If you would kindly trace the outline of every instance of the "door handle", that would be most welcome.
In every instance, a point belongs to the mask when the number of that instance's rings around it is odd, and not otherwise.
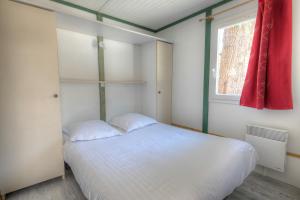
[[[158,94],[161,94],[161,91],[158,91]]]
[[[54,98],[58,98],[58,94],[54,94],[53,96]]]

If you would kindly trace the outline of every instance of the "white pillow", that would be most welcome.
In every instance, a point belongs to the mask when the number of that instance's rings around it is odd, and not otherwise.
[[[71,124],[66,129],[65,127],[64,131],[69,137],[70,141],[75,142],[73,141],[91,140],[105,138],[114,136],[119,135],[121,135],[120,131],[119,131],[111,126],[105,122],[100,120],[93,120],[89,121],[85,121]]]
[[[113,125],[128,132],[144,127],[149,125],[157,123],[158,122],[154,119],[140,114],[134,113],[130,113],[118,116],[117,116],[111,119],[109,123],[112,125]]]

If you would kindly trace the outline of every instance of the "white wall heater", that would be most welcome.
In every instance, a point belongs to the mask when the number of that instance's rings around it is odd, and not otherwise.
[[[288,132],[287,130],[276,129],[272,128],[254,125],[247,125],[246,141],[254,146],[258,154],[259,159],[257,164],[277,171],[284,172],[285,168],[286,154],[287,150]]]

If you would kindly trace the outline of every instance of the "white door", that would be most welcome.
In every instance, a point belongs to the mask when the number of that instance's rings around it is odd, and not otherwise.
[[[22,4],[13,1],[1,0],[0,7],[0,97],[0,192],[7,193],[52,178],[63,175],[62,139],[61,131],[59,95],[58,59],[57,49],[56,26],[55,15],[53,12]]]
[[[173,55],[172,50],[172,45],[168,43],[157,41],[157,76],[157,117],[158,121],[165,123],[171,124],[172,122],[172,58],[173,60],[172,55]]]

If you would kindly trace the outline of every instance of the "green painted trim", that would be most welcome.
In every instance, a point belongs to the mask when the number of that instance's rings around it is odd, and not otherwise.
[[[202,123],[202,129],[204,133],[208,133],[208,124],[209,104],[209,85],[210,65],[210,60],[211,40],[211,20],[206,20],[205,29],[205,48],[204,67],[204,72],[203,91],[203,104]],[[212,10],[208,10],[206,13],[206,16],[210,16],[212,14]]]
[[[96,16],[96,18],[97,20],[102,22],[103,20],[103,15],[101,13],[97,13]]]
[[[101,36],[97,36],[98,52],[98,65],[99,81],[105,81],[105,76],[104,57],[104,50],[103,48],[99,46],[99,43],[103,42],[103,37]],[[105,86],[99,84],[99,89],[100,107],[100,120],[106,121],[106,99],[105,90]],[[98,21],[102,21],[103,20],[103,16],[101,14],[97,13],[96,16]]]
[[[90,13],[95,14],[95,16],[98,12],[94,10],[86,8],[87,7],[80,6],[64,0],[49,0],[51,1],[62,4],[66,6],[67,6],[77,9]]]
[[[234,0],[224,0],[220,2],[201,10],[200,10],[185,17],[169,24],[157,29],[156,30],[145,26],[130,22],[130,21],[125,20],[109,15],[102,13],[96,11],[70,2],[63,0],[49,0],[58,3],[87,12],[97,15],[99,15],[99,14],[106,18],[122,23],[135,27],[151,32],[156,33],[161,31],[178,24],[191,18],[207,12],[208,11],[223,5]]]
[[[106,121],[106,101],[105,90],[105,86],[99,84],[99,88],[100,106],[100,119],[104,121]],[[98,45],[98,67],[99,77],[99,81],[105,81],[104,61],[104,49]],[[101,42],[103,42],[103,37],[101,36],[97,36],[97,40],[98,44]]]
[[[65,1],[66,0],[49,0],[51,1],[62,4],[66,6],[68,6],[77,9],[97,15],[102,15],[102,17],[106,18],[119,22],[135,27],[151,32],[155,33],[157,31],[155,30],[150,28],[137,24],[130,22],[126,20],[125,20],[102,13],[96,11],[79,5]]]
[[[103,17],[116,21],[132,26],[138,28],[151,32],[156,33],[156,30],[150,28],[137,24],[121,19],[115,17],[102,13]]]
[[[170,27],[174,26],[182,22],[199,15],[205,13],[206,13],[212,10],[213,9],[223,5],[232,1],[234,0],[224,0],[220,2],[208,7],[198,11],[194,13],[183,18],[171,23],[160,28],[155,31],[156,33],[166,29]]]

